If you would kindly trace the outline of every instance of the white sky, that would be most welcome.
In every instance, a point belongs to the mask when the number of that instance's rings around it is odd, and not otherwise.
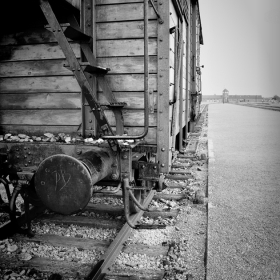
[[[222,94],[224,88],[228,89],[231,95],[252,95],[256,94],[265,97],[280,96],[280,0],[199,0],[204,44],[201,48],[201,65],[206,66],[202,70],[202,95]]]

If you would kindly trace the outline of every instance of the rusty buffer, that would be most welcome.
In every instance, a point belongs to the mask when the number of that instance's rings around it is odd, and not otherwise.
[[[66,215],[75,213],[83,209],[88,203],[92,194],[92,186],[102,179],[112,174],[112,166],[115,161],[115,157],[109,148],[92,147],[94,148],[90,151],[86,152],[77,159],[73,157],[63,154],[54,155],[47,158],[41,162],[35,175],[35,188],[38,195],[46,207],[55,212]]]

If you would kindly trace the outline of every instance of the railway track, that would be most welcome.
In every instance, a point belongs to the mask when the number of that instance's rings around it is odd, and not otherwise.
[[[10,277],[9,269],[17,267],[18,273],[14,273],[18,277],[30,276],[35,275],[35,279],[48,278],[53,273],[61,274],[65,277],[76,279],[102,279],[106,271],[112,264],[120,252],[131,233],[132,229],[126,224],[121,216],[123,209],[115,204],[115,206],[108,207],[90,203],[83,213],[78,216],[63,216],[45,212],[33,221],[33,228],[36,233],[34,237],[30,238],[19,234],[9,236],[9,231],[11,227],[9,221],[1,225],[0,232],[2,236],[6,235],[7,239],[1,240],[1,247],[2,253],[0,257],[1,268],[5,271],[6,275],[1,275],[6,279],[13,279],[13,273]],[[143,211],[140,211],[132,217],[132,221],[136,223],[143,216]],[[147,197],[144,204],[147,207],[155,195],[153,190]],[[23,217],[19,217],[19,224],[23,221]],[[97,214],[91,211],[98,209]],[[37,215],[43,210],[38,209]],[[110,200],[120,200],[117,197]],[[33,210],[35,216],[36,209]],[[105,214],[109,212],[111,215]]]
[[[280,106],[275,105],[261,104],[237,104],[239,105],[251,107],[265,109],[276,111],[280,111]]]
[[[9,222],[3,223],[0,227],[0,278],[5,280],[56,279],[105,279],[109,280],[138,279],[182,279],[177,277],[184,277],[189,280],[195,273],[202,274],[193,279],[204,279],[204,256],[206,232],[206,226],[204,198],[198,195],[202,189],[206,193],[202,170],[208,169],[204,151],[197,152],[200,147],[200,138],[204,136],[203,127],[206,120],[207,111],[205,106],[201,112],[201,116],[196,125],[195,132],[190,134],[189,143],[183,153],[178,153],[173,162],[171,172],[166,174],[164,184],[166,188],[161,194],[153,191],[146,197],[145,206],[149,206],[150,212],[139,211],[133,218],[133,222],[140,221],[149,225],[165,224],[167,229],[133,230],[127,225],[123,216],[122,192],[108,195],[99,194],[94,197],[82,213],[76,215],[66,216],[59,215],[46,211],[42,208],[33,208],[30,214],[35,218],[32,222],[32,227],[35,232],[35,236],[31,238],[21,234],[11,235],[11,226]],[[19,223],[24,223],[24,217],[19,216]],[[200,255],[200,266],[196,254]],[[197,259],[195,265],[191,258]]]
[[[164,275],[164,270],[160,268],[160,256],[167,255],[169,247],[160,245],[128,244],[127,241],[133,231],[124,221],[122,204],[111,205],[90,203],[83,213],[78,216],[60,216],[46,211],[33,221],[33,230],[37,233],[32,238],[19,234],[9,234],[10,226],[9,222],[2,224],[0,231],[1,235],[8,238],[0,241],[1,247],[0,266],[2,270],[0,273],[1,279],[56,279],[60,275],[67,279],[102,279],[107,275],[111,279],[128,278],[132,276],[145,275],[146,279],[162,279]],[[145,257],[150,260],[150,271],[141,271],[141,264],[137,271],[132,269],[134,265],[127,265],[129,269],[124,272],[109,271],[121,251],[124,256],[145,252]],[[178,215],[178,211],[170,210],[170,205],[168,211],[157,211],[145,214],[145,219],[154,220],[158,219],[162,222],[164,217],[172,219]],[[149,205],[154,197],[163,201],[167,197],[163,195],[155,196],[155,191],[151,191],[144,203],[145,208]],[[140,211],[132,217],[132,221],[136,223],[143,216],[143,211]],[[112,201],[120,200],[121,194],[117,194],[105,199]],[[173,199],[180,199],[180,196],[173,195]],[[19,223],[23,221],[23,217],[19,217]],[[37,215],[43,211],[38,209]],[[157,267],[151,263],[157,263]],[[100,198],[103,202],[105,198]]]

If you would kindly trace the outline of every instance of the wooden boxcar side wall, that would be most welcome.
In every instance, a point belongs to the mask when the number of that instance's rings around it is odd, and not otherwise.
[[[81,115],[80,88],[74,77],[72,72],[67,69],[63,66],[65,62],[64,56],[52,33],[44,28],[45,20],[38,6],[36,6],[36,18],[28,5],[22,7],[18,11],[16,3],[13,12],[26,15],[25,21],[16,17],[11,16],[14,26],[9,32],[10,23],[7,24],[7,29],[3,29],[0,36],[0,133],[25,133],[31,135],[41,135],[46,132],[58,133],[62,132],[71,134],[76,133],[81,123]],[[80,48],[78,43],[70,43],[77,57],[80,57]],[[22,26],[28,19],[34,19],[29,27]],[[12,11],[4,8],[1,12],[8,13]]]
[[[129,135],[137,135],[141,134],[144,128],[144,43],[143,1],[124,0],[108,0],[106,1],[96,0],[96,47],[97,61],[100,66],[112,69],[106,76],[110,86],[116,97],[119,102],[126,102],[127,106],[123,110],[125,130]],[[156,108],[157,98],[157,18],[152,7],[149,7],[149,24],[148,28],[149,38],[149,79],[150,101]],[[156,144],[156,135],[157,117],[156,112],[149,114],[149,132],[145,139],[149,144]],[[98,87],[98,95],[101,103],[106,103],[106,99]],[[106,115],[113,120],[113,115],[111,111],[105,111]],[[111,125],[115,126],[114,120]]]

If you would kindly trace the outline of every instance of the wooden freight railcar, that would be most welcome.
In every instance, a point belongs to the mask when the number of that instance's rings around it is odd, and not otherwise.
[[[7,156],[9,167],[1,165],[2,179],[8,175],[17,181],[25,179],[32,181],[40,197],[48,196],[48,189],[44,184],[55,184],[55,191],[67,188],[73,178],[70,173],[80,172],[79,180],[71,182],[74,186],[94,184],[105,178],[107,183],[111,180],[118,182],[126,178],[131,182],[138,167],[137,158],[143,158],[148,163],[142,166],[142,171],[137,172],[138,179],[157,182],[159,175],[169,172],[174,150],[182,148],[183,142],[197,117],[201,98],[200,59],[200,45],[203,43],[198,0],[164,0],[152,1],[144,0],[40,0],[18,1],[2,1],[0,15],[0,128],[2,157]],[[97,154],[106,163],[92,182],[92,170],[98,168],[90,163]],[[53,206],[61,203],[55,192],[51,196],[54,202],[46,202],[47,206],[59,212],[66,208]],[[85,207],[90,191],[86,190],[81,195],[83,200],[74,210],[70,209],[67,213]],[[61,171],[62,165],[66,166],[68,161],[72,168]],[[60,170],[49,171],[53,165],[59,166]],[[71,200],[77,195],[74,189],[72,195],[68,195]],[[39,191],[38,183],[47,192]],[[54,177],[53,181],[48,183],[48,177]],[[95,149],[95,154],[90,156],[91,149]],[[84,164],[89,171],[83,170]],[[83,173],[87,179],[81,179]],[[108,154],[112,159],[107,161]],[[101,155],[105,150],[107,155]]]

